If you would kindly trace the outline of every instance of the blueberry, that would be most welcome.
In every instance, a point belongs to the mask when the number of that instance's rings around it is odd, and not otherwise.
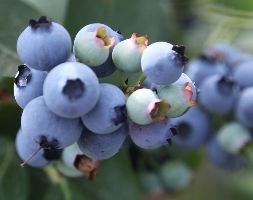
[[[161,180],[163,184],[167,191],[172,192],[177,192],[186,189],[190,184],[192,180],[193,176],[191,169],[184,163],[180,161],[167,161],[166,163],[162,165],[159,173]]]
[[[139,176],[140,176],[140,183],[141,187],[146,194],[154,196],[159,195],[163,193],[163,186],[160,179],[159,175],[155,172],[149,171],[142,171]]]
[[[253,87],[248,87],[248,88],[242,91],[239,97],[236,107],[236,115],[238,119],[241,123],[247,127],[252,128],[253,128],[253,91]]]
[[[158,93],[158,97],[163,100],[170,105],[170,109],[168,110],[167,115],[169,117],[177,117],[182,115],[190,108],[195,105],[196,105],[197,95],[197,91],[194,85],[191,80],[186,74],[182,73],[182,74],[178,80],[172,84],[163,87],[159,87],[159,89],[157,89]]]
[[[117,130],[118,128],[122,126],[126,119],[125,102],[126,102],[124,93],[117,87],[111,84],[100,84],[100,96],[98,101],[94,108],[88,113],[82,117],[82,121],[87,128],[93,132],[99,134],[103,134],[110,133]]]
[[[30,20],[30,24],[20,35],[17,41],[17,51],[22,61],[28,65],[28,66],[38,70],[47,71],[51,70],[55,66],[67,60],[71,53],[72,44],[70,36],[66,29],[61,25],[57,23],[52,22],[45,17],[42,17],[37,20],[39,21]]]
[[[143,51],[146,49],[148,41],[146,36],[139,36],[135,33],[133,33],[130,39],[128,39],[124,40],[117,44],[113,50],[112,55],[112,57],[113,61],[117,68],[123,71],[128,72],[136,72],[141,71],[141,59]]]
[[[74,143],[80,137],[82,129],[81,122],[77,119],[70,119],[62,118],[56,115],[49,110],[46,105],[42,96],[41,96],[34,99],[27,105],[23,111],[21,119],[21,126],[23,131],[30,136],[32,140],[36,141],[42,148],[64,148]]]
[[[208,152],[208,155],[212,162],[219,167],[226,169],[229,169],[234,170],[239,169],[245,166],[245,160],[237,155],[230,154],[224,151],[220,146],[217,140],[217,137],[214,136],[210,141],[208,144],[207,148]]]
[[[234,121],[226,124],[222,126],[222,128],[218,131],[217,135],[217,139],[220,146],[223,150],[231,154],[239,154],[251,141],[251,135],[249,131],[247,129],[237,122]]]
[[[183,148],[191,148],[195,149],[198,148],[206,142],[209,136],[211,127],[211,121],[207,113],[199,107],[193,107],[183,115],[179,117],[171,119],[170,122],[173,126],[177,128],[177,134],[173,139],[173,143]]]
[[[91,32],[83,31],[81,30],[76,36],[74,41],[74,45],[73,47],[75,55],[78,61],[88,65],[92,67],[95,67],[100,65],[104,63],[108,58],[110,54],[110,48],[114,46],[116,40],[114,36],[112,36],[107,32],[106,27],[102,26],[98,27],[95,31]]]
[[[236,99],[237,98],[238,90],[239,89],[235,83],[231,78],[225,76],[215,75],[208,78],[204,81],[200,87],[199,99],[199,103],[210,112],[213,113],[217,114],[222,115],[229,113],[232,109]]]
[[[174,46],[169,43],[163,42],[157,42],[148,46],[144,51],[141,60],[141,64],[142,70],[146,77],[151,81],[156,84],[165,85],[175,82],[181,75],[183,71],[185,60],[184,53],[184,49],[181,45],[180,49],[178,46]]]
[[[249,87],[253,86],[253,82],[252,78],[253,74],[253,60],[246,62],[244,62],[238,65],[235,69],[233,73],[233,77],[237,84],[242,88]]]
[[[55,148],[49,149],[41,149],[40,144],[33,140],[31,136],[20,130],[18,131],[16,138],[16,149],[19,156],[22,160],[26,161],[25,164],[27,164],[33,167],[44,167],[52,162],[60,159],[62,150],[60,149],[53,149]]]
[[[151,123],[154,121],[160,121],[165,119],[166,118],[166,114],[169,108],[169,105],[163,101],[158,98],[158,97],[152,90],[143,88],[144,89],[139,89],[135,91],[128,97],[126,105],[127,111],[127,113],[130,119],[134,122],[141,125],[146,125]]]
[[[98,23],[91,23],[93,24],[89,24],[83,27],[78,33],[78,34],[82,34],[82,32],[93,32],[97,30],[97,28],[101,27],[105,27],[106,30],[108,34],[114,37],[115,37],[116,41],[116,43],[117,43],[123,40],[124,37],[123,36],[120,31],[115,31],[107,25],[106,24]]]
[[[15,77],[14,84],[14,96],[17,103],[21,108],[23,108],[33,99],[37,97],[42,95],[43,91],[43,86],[44,80],[46,77],[47,73],[30,68],[26,65],[21,65],[18,67],[18,71]]]
[[[31,137],[24,133],[20,130],[17,135],[16,138],[16,150],[19,156],[22,160],[26,160],[35,152],[40,149],[40,145],[34,141],[33,141]],[[49,161],[44,158],[43,155],[43,150],[40,150],[35,156],[26,163],[27,164],[34,167],[44,167],[49,164]]]
[[[76,36],[76,38],[80,38],[79,37],[86,32],[93,32],[97,30],[97,28],[104,27],[105,27],[108,34],[109,35],[115,38],[115,44],[116,44],[122,40],[123,40],[123,38],[122,34],[112,30],[110,27],[104,24],[98,23],[92,23],[94,24],[89,24],[84,27],[80,30]],[[110,53],[106,61],[100,65],[99,65],[95,67],[91,67],[91,68],[96,74],[99,78],[105,77],[111,75],[116,69],[116,68],[112,60],[112,47],[110,50]]]
[[[245,61],[252,59],[252,56],[244,53],[242,52],[238,49],[231,45],[227,43],[217,43],[210,46],[206,49],[205,48],[205,53],[207,56],[215,59],[225,63],[229,68],[230,70],[234,70],[239,64]]]
[[[226,75],[227,73],[227,68],[225,64],[213,58],[208,57],[208,56],[203,55],[198,58],[194,60],[193,60],[187,64],[185,72],[191,79],[196,85],[198,87],[201,85],[202,81],[206,79],[207,77],[218,74],[222,75]]]
[[[81,136],[78,141],[78,145],[80,149],[84,154],[92,159],[97,160],[102,160],[107,159],[113,156],[118,152],[122,145],[126,137],[127,133],[126,127],[122,125],[122,127],[115,131],[111,133],[107,134],[96,134],[92,132],[85,128]]]
[[[145,149],[154,149],[160,147],[164,145],[168,145],[171,141],[171,139],[173,136],[175,130],[167,120],[160,122],[154,122],[150,124],[146,125],[141,125],[131,122],[129,124],[129,134],[133,142],[138,146]]]
[[[60,116],[68,118],[73,118],[80,117],[87,113],[94,107],[98,100],[99,96],[99,85],[98,80],[94,72],[90,68],[83,64],[76,62],[67,62],[56,66],[53,70],[49,72],[47,77],[45,80],[43,90],[44,97],[46,104],[50,110]]]

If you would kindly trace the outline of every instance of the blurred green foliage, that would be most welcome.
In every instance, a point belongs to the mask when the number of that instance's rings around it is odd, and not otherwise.
[[[138,183],[136,174],[131,167],[127,152],[124,150],[113,158],[103,162],[99,175],[93,183],[84,178],[74,179],[68,179],[61,176],[51,169],[41,170],[26,167],[22,169],[19,165],[20,161],[15,152],[14,142],[16,133],[20,125],[21,110],[17,106],[13,100],[12,93],[12,81],[20,61],[16,53],[16,39],[27,23],[30,18],[36,18],[41,15],[45,15],[65,25],[73,38],[80,28],[89,23],[98,22],[107,24],[116,30],[120,29],[124,36],[128,37],[134,32],[148,35],[150,43],[157,41],[168,41],[175,44],[185,44],[186,52],[191,58],[197,55],[210,43],[224,41],[234,44],[245,50],[253,52],[253,0],[247,0],[162,0],[99,0],[95,1],[89,0],[0,0],[0,82],[0,89],[8,93],[4,98],[0,95],[0,200],[55,200],[59,199],[70,200],[88,199],[97,200],[109,200],[120,199],[125,200],[146,199],[141,192]],[[189,189],[181,194],[163,197],[163,199],[191,200],[226,199],[253,199],[252,187],[253,175],[251,171],[235,173],[220,171],[207,164],[199,169],[199,164],[203,159],[204,152],[184,152],[169,148],[165,151],[176,152],[179,158],[185,159],[196,172],[196,179]]]

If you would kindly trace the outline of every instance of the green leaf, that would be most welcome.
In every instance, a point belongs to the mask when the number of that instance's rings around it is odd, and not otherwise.
[[[47,193],[50,188],[54,188],[54,185],[51,183],[49,178],[42,169],[39,169],[26,166],[29,168],[30,187],[29,200],[43,200]],[[57,199],[55,198],[50,198],[55,200]]]
[[[27,26],[29,19],[38,17],[40,14],[30,7],[19,1],[7,0],[0,0],[0,12],[2,17],[0,19],[1,34],[0,35],[0,76],[14,76],[16,72],[18,66],[21,62],[17,55],[16,50],[16,42],[18,37],[22,30]]]
[[[13,89],[14,81],[14,77],[0,77],[0,89],[5,89],[9,94],[13,96]]]
[[[253,11],[253,1],[251,0],[239,0],[241,1],[235,0],[215,0],[215,2],[219,5],[225,6],[226,7],[230,9],[238,10],[238,11],[242,10],[240,11]]]
[[[29,191],[29,180],[28,173],[27,169],[20,167],[20,163],[15,154],[14,145],[6,139],[0,138],[0,161],[1,159],[0,168],[0,199],[3,200],[27,200]]]
[[[67,9],[68,1],[70,0],[53,0],[55,1],[49,0],[45,0],[41,1],[35,0],[21,0],[24,2],[40,11],[43,15],[45,15],[50,18],[61,23],[63,22],[65,15],[65,10]],[[55,12],[55,8],[57,8],[57,12]]]
[[[14,139],[18,130],[19,130],[20,126],[21,110],[15,103],[3,102],[0,101],[0,136],[3,135],[10,138]]]
[[[54,185],[44,194],[46,194],[44,200],[67,200],[65,196],[64,198],[64,194],[63,192],[60,184],[56,184],[58,185]],[[73,199],[68,199],[71,200]]]

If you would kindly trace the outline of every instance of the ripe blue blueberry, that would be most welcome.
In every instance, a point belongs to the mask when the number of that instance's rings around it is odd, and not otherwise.
[[[233,71],[241,63],[252,59],[252,56],[248,54],[246,54],[242,52],[238,49],[227,43],[218,43],[210,45],[205,51],[204,51],[207,56],[215,59],[225,63],[229,68],[229,69]]]
[[[168,120],[164,120],[166,121],[158,122],[154,122],[150,124],[146,125],[141,125],[131,122],[129,124],[129,134],[132,141],[138,146],[145,149],[153,149],[166,145],[170,144],[171,140],[171,139],[175,133],[175,130],[171,125]]]
[[[42,96],[33,99],[30,103],[29,102],[23,111],[21,119],[21,125],[22,131],[29,135],[32,140],[37,142],[42,148],[64,148],[72,144],[77,141],[81,134],[82,128],[81,122],[77,119],[70,119],[62,118],[56,115],[49,110],[46,105]]]
[[[233,77],[236,83],[242,88],[249,87],[253,86],[253,78],[252,80],[253,74],[253,60],[245,62],[244,62],[240,64],[235,68],[233,73]]]
[[[26,162],[23,164],[27,164],[33,167],[44,167],[49,164],[53,161],[58,160],[60,159],[62,150],[61,149],[57,149],[51,148],[53,149],[41,149],[40,144],[33,140],[32,137],[24,132],[20,130],[19,130],[16,137],[16,150],[20,158]]]
[[[84,129],[82,134],[78,141],[78,145],[80,149],[84,154],[92,159],[96,160],[100,160],[107,159],[113,156],[118,152],[122,145],[127,135],[127,130],[125,126],[122,126],[117,130],[111,133],[107,134],[96,134],[92,132],[85,128]]]
[[[206,142],[210,133],[211,129],[211,121],[207,113],[199,107],[193,107],[183,115],[179,117],[171,119],[170,122],[173,126],[177,128],[177,134],[173,139],[173,143],[183,148],[198,148]]]
[[[234,170],[239,169],[245,166],[246,162],[244,161],[246,160],[241,157],[237,155],[230,154],[223,150],[219,144],[217,139],[218,138],[214,136],[210,141],[207,146],[208,154],[209,157],[212,162],[219,167],[226,169],[229,169]]]
[[[67,62],[59,65],[49,72],[45,80],[43,89],[43,93],[46,104],[50,110],[60,116],[68,118],[74,118],[83,116],[87,113],[94,107],[98,100],[99,96],[99,85],[98,80],[94,72],[87,66],[81,63],[75,62]]]
[[[67,60],[71,53],[72,44],[70,36],[66,29],[61,25],[57,23],[52,22],[45,17],[42,17],[37,20],[39,21],[30,20],[30,24],[20,35],[17,41],[17,51],[22,61],[28,65],[28,66],[38,70],[47,71],[51,70],[55,66]]]
[[[17,103],[21,108],[23,108],[33,99],[43,94],[43,84],[47,74],[46,72],[36,70],[28,67],[29,66],[24,65],[20,65],[19,67],[18,65],[18,71],[15,77],[14,84],[14,96]]]
[[[199,99],[199,103],[206,109],[210,112],[213,113],[222,115],[225,114],[229,113],[232,109],[236,99],[238,93],[238,89],[239,89],[235,83],[231,78],[225,76],[215,75],[210,77],[209,77],[204,81],[200,87]]]
[[[118,87],[111,84],[109,84],[103,83],[105,84],[100,84],[100,96],[98,101],[93,109],[88,113],[82,117],[82,121],[87,128],[93,132],[99,134],[105,134],[110,133],[115,131],[122,126],[126,119],[126,115],[125,106],[126,98],[124,94]]]
[[[252,128],[253,128],[253,91],[253,87],[248,87],[248,88],[242,91],[239,97],[236,107],[236,114],[237,118],[241,123],[247,127]]]
[[[141,60],[141,64],[142,70],[145,75],[151,82],[162,85],[166,85],[174,82],[180,77],[183,70],[186,59],[184,55],[184,47],[182,46],[174,46],[169,43],[163,42],[157,42],[148,46],[144,51]]]
[[[195,82],[196,86],[198,87],[201,85],[202,81],[206,79],[207,77],[218,74],[223,75],[225,75],[227,72],[227,68],[225,64],[213,58],[208,57],[208,56],[203,55],[198,58],[189,62],[186,67],[185,73],[190,77],[193,82]]]

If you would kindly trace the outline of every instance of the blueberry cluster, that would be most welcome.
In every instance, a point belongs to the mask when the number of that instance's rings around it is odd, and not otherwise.
[[[172,137],[177,131],[169,119],[183,115],[187,110],[195,104],[197,96],[196,88],[190,78],[183,73],[184,65],[187,59],[184,55],[184,47],[175,45],[165,42],[157,42],[148,46],[147,36],[139,36],[135,33],[128,39],[124,40],[121,33],[112,29],[105,24],[97,23],[86,25],[75,36],[73,47],[69,34],[63,26],[42,16],[38,20],[30,20],[30,24],[20,35],[17,41],[17,52],[24,64],[19,66],[14,83],[14,95],[17,103],[23,110],[21,121],[21,128],[17,135],[16,142],[17,151],[21,159],[25,160],[23,164],[27,164],[34,167],[43,167],[61,158],[58,167],[61,172],[70,176],[78,176],[85,172],[92,178],[95,174],[100,160],[109,158],[117,153],[128,136],[138,146],[145,149],[153,149],[170,143]],[[122,73],[143,73],[146,79],[131,85],[124,81],[124,85],[120,87],[109,83],[101,83],[99,79],[111,75],[116,69]]]
[[[199,107],[192,109],[180,118],[173,119],[174,125],[178,126],[179,137],[175,137],[175,143],[185,147],[198,148],[207,141],[207,151],[210,158],[216,165],[225,168],[237,169],[243,166],[250,161],[249,157],[252,152],[253,105],[253,57],[227,44],[218,43],[211,46],[206,49],[200,57],[193,60],[187,65],[185,72],[195,83],[199,90],[198,101]]]

